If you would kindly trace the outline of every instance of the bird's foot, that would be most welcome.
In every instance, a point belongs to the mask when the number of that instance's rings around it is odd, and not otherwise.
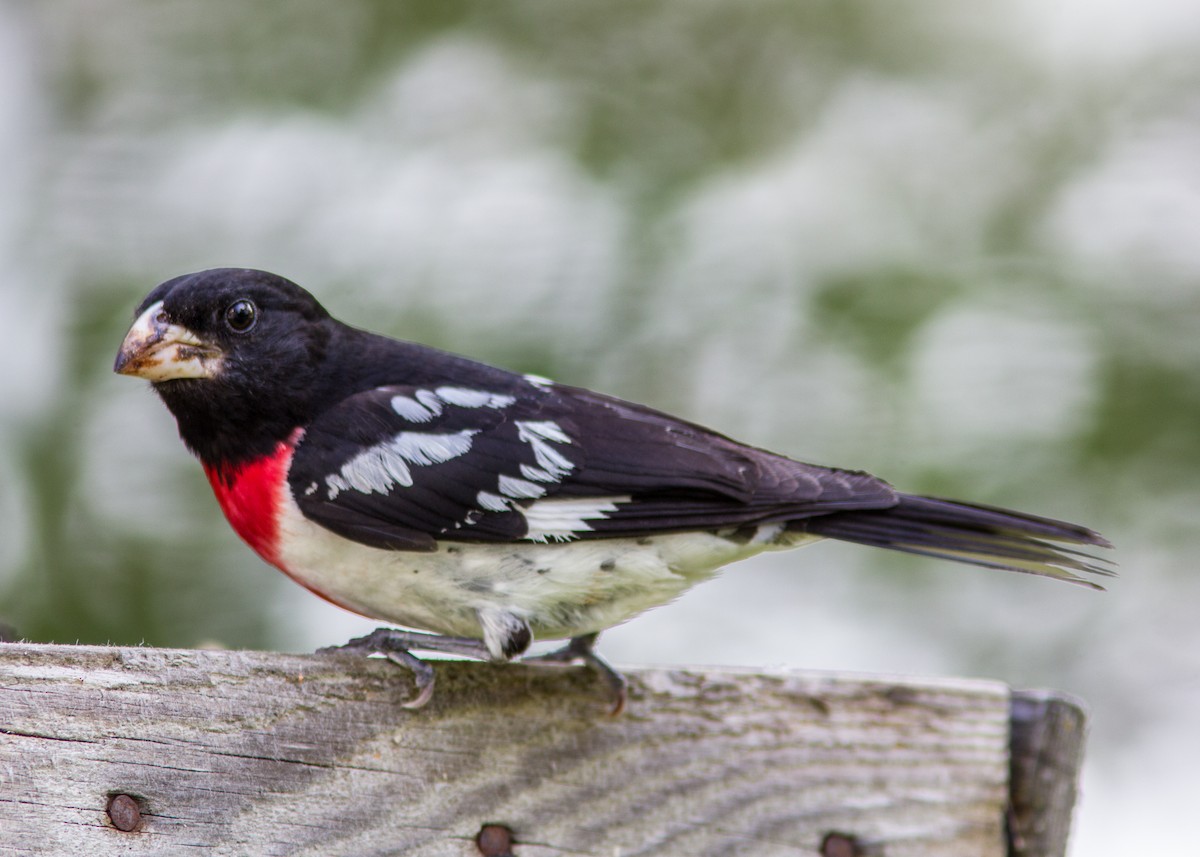
[[[564,663],[580,662],[597,672],[609,688],[613,698],[613,705],[610,712],[613,717],[618,716],[625,710],[627,699],[627,683],[623,675],[616,670],[593,650],[599,633],[592,633],[571,638],[567,644],[560,649],[541,655],[523,658],[523,662]]]
[[[429,664],[411,653],[412,649],[463,656],[483,660],[490,660],[490,654],[482,641],[466,638],[423,633],[389,628],[379,628],[365,636],[353,639],[342,645],[327,647],[318,650],[318,654],[348,651],[368,656],[378,654],[413,673],[417,692],[413,698],[401,704],[405,708],[418,709],[427,704],[433,695],[435,679],[434,670]]]

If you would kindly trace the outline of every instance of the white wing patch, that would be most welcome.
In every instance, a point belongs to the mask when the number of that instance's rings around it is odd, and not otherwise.
[[[466,408],[488,408],[499,409],[508,407],[515,403],[515,397],[509,395],[453,386],[441,386],[435,390],[419,389],[412,396],[400,395],[393,396],[390,403],[393,410],[401,417],[411,422],[425,423],[442,414],[446,404]]]
[[[555,448],[552,444],[570,444],[571,440],[558,424],[552,421],[517,421],[518,436],[520,440],[530,445],[537,463],[536,467],[522,464],[520,469],[523,476],[527,479],[540,482],[550,483],[559,482],[574,469],[574,464]]]
[[[523,479],[508,476],[503,474],[498,477],[500,493],[508,497],[516,499],[535,499],[544,495],[546,491],[545,487]]]
[[[508,499],[487,491],[478,491],[476,498],[477,504],[482,508],[489,511],[502,512],[509,511],[511,507]],[[469,520],[468,523],[474,523]]]
[[[427,390],[418,390],[412,397],[401,395],[397,395],[392,398],[390,403],[393,410],[401,417],[412,422],[424,423],[431,420],[443,412],[443,403],[435,392]]]
[[[498,473],[497,484],[499,494],[484,490],[477,492],[476,503],[482,509],[495,512],[521,511],[526,512],[516,501],[537,499],[545,495],[550,484],[559,482],[574,469],[574,464],[553,446],[557,444],[570,445],[571,439],[558,424],[552,421],[515,421],[519,439],[530,446],[538,466],[520,464],[522,478]],[[438,391],[441,396],[443,388]]]
[[[484,407],[496,409],[508,407],[515,402],[515,397],[508,395],[457,387],[441,386],[434,391],[439,398],[449,404],[467,408],[477,408]]]
[[[455,433],[439,434],[415,432],[401,432],[389,440],[372,446],[355,456],[343,466],[338,473],[325,477],[328,500],[333,500],[341,491],[356,490],[362,493],[387,493],[396,485],[407,487],[414,484],[410,465],[423,466],[447,462],[470,451],[473,436],[478,430],[466,429]]]
[[[541,500],[518,510],[526,517],[527,529],[526,538],[534,542],[568,541],[576,537],[578,533],[591,531],[588,521],[603,519],[616,510],[618,504],[632,501],[630,495],[598,498],[576,498],[556,500]]]
[[[516,423],[519,438],[531,447],[537,466],[522,464],[520,470],[524,479],[510,479],[502,476],[501,491],[511,496],[535,499],[546,494],[546,489],[537,483],[549,484],[561,482],[576,466],[555,447],[570,444],[572,439],[554,421],[521,421]],[[576,498],[556,500],[538,500],[527,506],[515,506],[525,518],[527,529],[525,538],[535,542],[568,541],[593,528],[587,522],[604,518],[616,511],[618,503],[630,502],[631,496],[600,498]]]
[[[537,542],[565,541],[592,529],[588,522],[601,519],[616,511],[618,503],[629,502],[629,496],[556,500],[543,499],[551,486],[564,480],[576,466],[559,448],[572,444],[570,436],[554,421],[514,421],[519,440],[528,445],[536,464],[521,463],[519,476],[498,473],[495,491],[479,490],[475,498],[478,510],[501,513],[517,511],[526,517],[527,539]],[[449,433],[406,431],[362,451],[325,479],[327,498],[333,501],[342,490],[386,494],[396,487],[411,487],[414,483],[412,468],[443,463],[469,453],[478,428]],[[516,403],[513,396],[462,387],[443,386],[391,397],[390,406],[397,415],[411,423],[428,423],[442,414],[447,406],[502,409]],[[473,510],[462,523],[469,526],[480,513]]]

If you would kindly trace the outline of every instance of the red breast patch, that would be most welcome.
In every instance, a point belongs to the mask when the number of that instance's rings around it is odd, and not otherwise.
[[[280,568],[279,545],[279,519],[281,498],[294,449],[294,443],[280,442],[272,454],[236,467],[215,466],[204,463],[203,467],[220,506],[233,529],[247,544],[265,560]]]

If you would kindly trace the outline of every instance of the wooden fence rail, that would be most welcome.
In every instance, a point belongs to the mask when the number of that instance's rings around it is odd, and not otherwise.
[[[579,855],[805,855],[903,857],[1058,857],[1064,852],[1083,741],[1083,716],[1076,705],[1052,694],[1015,693],[997,682],[846,677],[832,674],[678,670],[630,670],[630,702],[624,716],[609,717],[604,689],[584,668],[446,662],[437,664],[438,689],[430,706],[414,713],[399,706],[411,691],[410,678],[388,663],[349,656],[43,645],[0,644],[0,855],[353,855],[572,857]]]

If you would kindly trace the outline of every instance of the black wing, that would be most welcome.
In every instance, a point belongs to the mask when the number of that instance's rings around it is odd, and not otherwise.
[[[394,549],[431,550],[438,539],[473,541],[548,541],[737,527],[846,510],[891,507],[897,498],[889,485],[867,474],[812,466],[742,445],[708,430],[652,410],[576,388],[517,380],[494,391],[447,385],[378,387],[348,398],[310,424],[294,456],[288,481],[303,514],[332,530],[365,544]]]

